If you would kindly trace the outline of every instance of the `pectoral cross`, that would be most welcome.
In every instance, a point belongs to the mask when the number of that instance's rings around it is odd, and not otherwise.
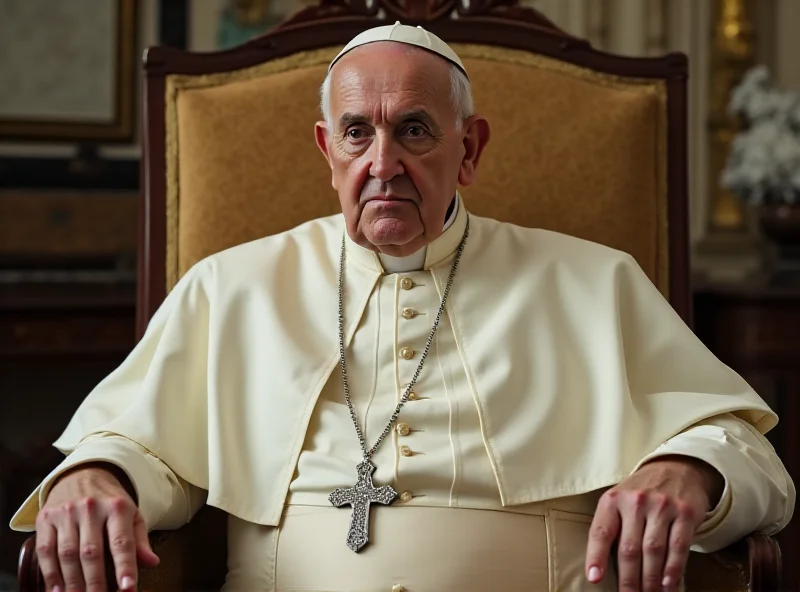
[[[357,465],[358,478],[355,486],[348,488],[338,488],[330,494],[329,499],[333,506],[340,507],[348,504],[352,506],[352,514],[346,544],[353,551],[357,553],[368,543],[369,512],[371,503],[391,504],[397,496],[396,490],[389,486],[374,487],[372,475],[376,468],[369,460],[365,460]]]

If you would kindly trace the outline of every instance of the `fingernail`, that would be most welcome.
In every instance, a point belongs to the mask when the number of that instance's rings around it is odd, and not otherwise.
[[[666,591],[667,590],[672,586],[672,581],[670,577],[671,576],[665,576],[662,581],[662,585]]]
[[[601,574],[600,568],[596,566],[592,566],[589,570],[588,576],[590,581],[595,582],[599,581]]]
[[[60,586],[57,585],[53,587],[52,592],[62,592],[62,591]]]
[[[125,590],[131,589],[135,586],[135,582],[133,578],[129,576],[125,576],[124,578],[123,576],[121,583],[121,587]]]

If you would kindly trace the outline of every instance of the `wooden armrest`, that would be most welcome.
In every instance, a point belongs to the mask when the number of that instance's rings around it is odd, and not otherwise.
[[[687,567],[685,580],[687,592],[708,592],[712,591],[737,592],[780,592],[782,569],[780,547],[776,540],[765,535],[753,534],[738,542],[715,553],[710,554],[692,553]]]
[[[18,579],[19,592],[37,592],[44,590],[44,586],[40,571],[35,549],[35,534],[26,539],[21,547],[18,564],[18,571],[17,575]]]
[[[716,591],[723,592],[780,592],[781,574],[782,567],[780,547],[775,539],[764,535],[751,535],[741,541],[713,554],[692,554],[686,571],[686,592],[697,592]],[[175,589],[172,577],[163,577],[170,564],[174,565],[177,546],[186,544],[185,527],[174,538],[164,533],[153,533],[150,540],[162,560],[161,566],[142,575],[141,589],[150,592],[167,592]],[[22,545],[19,558],[18,574],[19,592],[44,592],[44,585],[35,551],[35,536],[31,536]],[[210,521],[219,521],[219,517],[211,513]],[[212,563],[224,562],[224,558],[217,558]],[[164,545],[169,538],[171,545]],[[107,568],[111,565],[107,560]]]
[[[782,568],[782,562],[780,546],[775,539],[764,535],[752,535],[745,539],[748,549],[748,553],[750,576],[750,592],[769,592],[781,590]]]

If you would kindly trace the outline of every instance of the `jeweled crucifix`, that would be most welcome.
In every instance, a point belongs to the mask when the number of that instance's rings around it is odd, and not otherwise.
[[[374,487],[372,477],[376,467],[368,460],[363,460],[357,467],[358,478],[355,486],[348,488],[338,488],[330,494],[329,499],[333,506],[340,507],[348,504],[352,506],[352,514],[346,544],[353,551],[357,553],[368,543],[369,513],[371,503],[391,504],[397,497],[396,491],[390,486]]]

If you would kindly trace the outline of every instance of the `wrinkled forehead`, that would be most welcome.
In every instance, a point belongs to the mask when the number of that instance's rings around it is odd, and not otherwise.
[[[388,41],[368,44],[354,49],[335,64],[331,71],[331,106],[334,116],[338,116],[339,112],[361,109],[374,109],[378,102],[383,109],[396,108],[403,109],[424,107],[435,116],[443,116],[450,105],[450,65],[446,60],[426,50],[405,44]]]

